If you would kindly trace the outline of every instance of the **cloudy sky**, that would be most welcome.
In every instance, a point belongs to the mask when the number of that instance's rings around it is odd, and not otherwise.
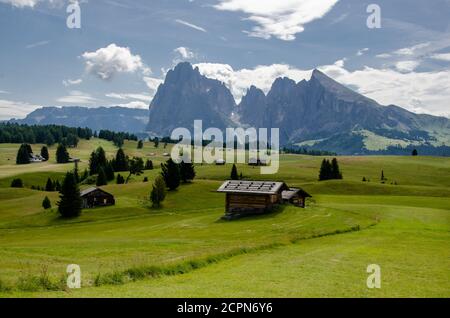
[[[203,74],[224,81],[238,101],[252,83],[267,92],[276,77],[287,76],[297,81],[310,78],[311,69],[318,68],[345,85],[376,100],[383,105],[395,104],[415,112],[450,116],[450,0],[251,0],[80,0],[81,16],[81,29],[67,28],[67,7],[73,0],[0,0],[0,120],[13,117],[20,118],[39,106],[100,106],[119,105],[128,107],[147,108],[166,72],[180,61],[187,61],[197,65]],[[368,6],[374,2],[381,10],[381,28],[374,29],[367,26]]]

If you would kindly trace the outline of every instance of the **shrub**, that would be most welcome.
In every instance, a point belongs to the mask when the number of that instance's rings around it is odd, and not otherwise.
[[[42,207],[47,210],[48,209],[52,208],[51,207],[51,203],[50,199],[46,196],[43,201],[42,203]]]
[[[23,188],[23,182],[20,178],[16,178],[12,180],[11,185],[12,188]]]
[[[119,184],[124,184],[125,182],[125,180],[123,176],[119,174],[118,174],[116,179],[116,183]]]

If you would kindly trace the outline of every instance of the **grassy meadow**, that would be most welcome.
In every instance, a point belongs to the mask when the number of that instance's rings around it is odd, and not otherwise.
[[[149,197],[153,181],[160,172],[160,163],[168,159],[162,155],[171,149],[161,144],[155,149],[152,143],[145,143],[143,149],[137,149],[137,142],[125,142],[124,149],[127,155],[153,160],[155,169],[131,178],[129,184],[117,185],[113,182],[103,188],[116,196],[116,206],[85,210],[79,218],[66,220],[59,217],[56,206],[59,194],[33,190],[30,186],[44,186],[48,177],[62,180],[66,171],[73,169],[73,164],[58,165],[55,161],[55,147],[50,148],[50,161],[19,166],[14,163],[18,145],[0,143],[0,297],[450,297],[450,158],[373,156],[369,157],[338,157],[344,180],[318,182],[317,178],[322,157],[282,154],[279,173],[273,176],[260,175],[259,168],[238,164],[238,169],[246,179],[283,180],[291,186],[302,187],[313,196],[304,210],[286,204],[271,214],[228,222],[219,219],[224,213],[224,195],[214,192],[230,174],[231,166],[196,165],[197,179],[168,194],[161,208],[152,208]],[[80,141],[77,148],[69,149],[70,155],[81,159],[80,172],[87,167],[90,153],[100,145],[111,159],[117,150],[113,143],[98,139]],[[68,264],[80,264],[82,276],[82,288],[78,290],[65,289],[65,272]],[[368,289],[366,268],[370,264],[380,264],[382,284],[381,289]],[[22,189],[9,188],[13,178],[21,178],[26,186]],[[45,195],[51,199],[53,209],[45,210],[40,206]],[[388,181],[381,183],[380,178],[382,169]],[[33,150],[37,153],[42,145],[33,145]],[[363,177],[371,181],[362,182]]]

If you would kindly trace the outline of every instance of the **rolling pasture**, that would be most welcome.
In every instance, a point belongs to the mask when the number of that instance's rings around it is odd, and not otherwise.
[[[153,181],[160,172],[160,163],[168,159],[162,154],[171,150],[161,144],[155,149],[152,143],[146,142],[143,149],[137,149],[136,142],[125,142],[124,149],[127,155],[153,160],[155,169],[131,178],[129,184],[117,185],[113,182],[103,188],[116,196],[116,206],[86,210],[76,219],[62,220],[57,212],[58,193],[31,190],[31,186],[44,186],[48,177],[62,180],[64,173],[73,168],[73,164],[55,164],[55,147],[50,148],[50,162],[19,166],[15,165],[15,156],[19,145],[0,144],[0,297],[9,297],[296,297],[450,297],[450,158],[416,157],[338,157],[344,180],[319,182],[317,178],[322,157],[281,154],[280,172],[273,176],[259,175],[259,168],[237,165],[245,179],[284,180],[288,185],[302,187],[313,196],[304,210],[286,204],[271,214],[229,222],[219,220],[224,212],[224,195],[214,192],[230,174],[231,166],[196,165],[197,178],[193,182],[169,193],[161,208],[152,208],[149,197]],[[118,149],[105,140],[91,139],[68,151],[73,157],[81,158],[80,171],[87,167],[89,153],[101,145],[111,159]],[[82,289],[70,291],[64,287],[67,264],[80,264],[82,275]],[[378,264],[381,268],[382,285],[380,289],[368,289],[366,268],[370,264]],[[21,178],[26,186],[22,189],[9,188],[13,178]],[[53,208],[45,211],[41,206],[44,196],[50,197]],[[383,184],[380,179],[382,169],[387,180]],[[41,145],[33,145],[33,151],[38,152]]]

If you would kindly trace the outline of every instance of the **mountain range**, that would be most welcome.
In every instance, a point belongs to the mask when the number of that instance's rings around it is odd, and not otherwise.
[[[72,107],[47,107],[39,108],[27,115],[25,119],[11,120],[13,122],[30,125],[46,125],[48,124],[63,125],[71,127],[88,127],[95,131],[98,131],[103,129],[120,132],[120,131],[133,133],[137,133],[145,131],[148,120],[148,110],[144,109],[135,109],[115,106],[113,107],[101,107],[91,108],[76,106]]]
[[[297,83],[289,78],[277,78],[267,94],[255,86],[251,86],[237,105],[228,87],[220,81],[203,76],[200,71],[189,63],[183,62],[167,73],[165,80],[159,87],[150,105],[149,111],[116,107],[109,108],[57,107],[46,107],[37,110],[18,122],[28,124],[60,124],[70,126],[88,127],[95,130],[104,129],[133,132],[147,131],[150,135],[169,136],[174,128],[181,127],[192,129],[194,120],[203,119],[203,129],[214,127],[221,129],[232,127],[280,128],[280,143],[286,147],[325,150],[345,154],[401,154],[413,148],[419,149],[422,154],[450,155],[450,119],[424,114],[416,114],[394,105],[383,106],[337,82],[318,70],[313,71],[310,80],[303,80]]]

